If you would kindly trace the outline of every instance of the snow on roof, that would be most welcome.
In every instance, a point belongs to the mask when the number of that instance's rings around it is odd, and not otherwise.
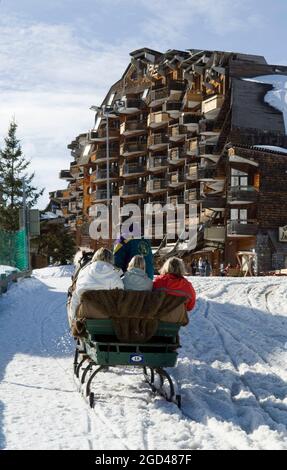
[[[264,149],[287,154],[287,149],[283,147],[274,146],[266,145],[256,145],[252,147],[256,149]]]
[[[275,75],[265,75],[252,78],[244,78],[245,81],[251,81],[253,82],[269,84],[273,86],[273,89],[268,92],[264,97],[264,101],[270,105],[283,113],[286,135],[287,133],[287,75],[273,74]]]

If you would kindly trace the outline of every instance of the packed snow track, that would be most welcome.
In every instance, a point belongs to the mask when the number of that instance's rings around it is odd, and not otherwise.
[[[101,374],[93,389],[96,396],[95,408],[91,410],[78,391],[73,380],[73,364],[74,340],[69,336],[65,306],[67,289],[70,283],[71,267],[37,269],[31,279],[22,280],[12,287],[0,300],[0,449],[149,449],[287,449],[287,278],[191,278],[198,295],[197,305],[191,315],[189,326],[181,330],[181,348],[177,368],[170,370],[181,388],[182,409],[153,394],[139,370],[115,368]]]

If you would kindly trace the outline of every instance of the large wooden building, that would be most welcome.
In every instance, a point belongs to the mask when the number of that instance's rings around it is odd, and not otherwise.
[[[186,223],[188,224],[188,203],[196,204],[198,225],[196,247],[191,249],[189,244],[180,240],[154,240],[155,253],[160,261],[176,253],[189,261],[200,256],[209,258],[216,273],[221,263],[244,266],[252,259],[254,269],[258,272],[287,267],[287,102],[286,94],[287,67],[266,64],[264,57],[230,52],[191,50],[185,52],[172,50],[162,53],[146,48],[131,52],[131,61],[122,78],[112,86],[102,104],[114,110],[109,116],[109,169],[110,195],[120,196],[122,203],[134,202],[143,207],[146,202],[186,204]],[[68,189],[50,194],[52,201],[61,208],[63,214],[75,234],[78,245],[95,247],[95,242],[89,238],[90,207],[107,199],[106,117],[98,113],[93,130],[77,137],[69,146],[73,160],[68,170],[62,170],[60,177],[68,181]]]

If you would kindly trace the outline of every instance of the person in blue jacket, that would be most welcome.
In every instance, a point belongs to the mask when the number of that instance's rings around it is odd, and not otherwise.
[[[126,238],[122,236],[115,242],[114,249],[114,264],[124,272],[126,272],[129,263],[134,256],[139,255],[143,256],[145,260],[146,266],[146,272],[149,278],[153,280],[154,275],[153,256],[150,241],[143,237],[139,238]]]

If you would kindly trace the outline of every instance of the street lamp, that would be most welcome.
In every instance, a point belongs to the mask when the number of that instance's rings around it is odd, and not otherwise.
[[[111,240],[111,228],[110,207],[111,203],[110,198],[111,200],[110,193],[110,170],[109,161],[110,157],[109,136],[109,117],[117,117],[117,106],[111,106],[107,105],[97,106],[93,105],[89,109],[96,112],[95,121],[96,125],[96,116],[104,117],[106,120],[106,163],[107,183],[106,187],[107,197],[107,202],[109,217],[109,244]]]

